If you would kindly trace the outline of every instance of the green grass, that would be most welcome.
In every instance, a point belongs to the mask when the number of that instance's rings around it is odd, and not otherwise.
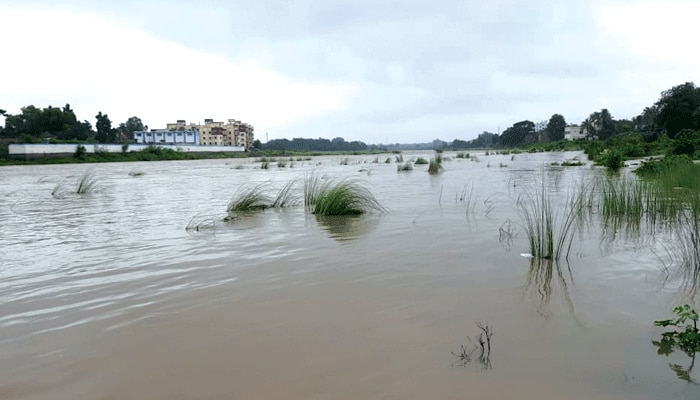
[[[429,161],[422,157],[418,157],[415,162],[416,165],[425,165],[429,164]]]
[[[412,171],[413,169],[413,164],[409,161],[408,161],[404,163],[398,163],[397,166],[397,171],[399,172]]]
[[[641,181],[627,178],[608,178],[600,182],[600,212],[604,221],[605,227],[611,227],[617,230],[620,226],[624,226],[626,230],[638,232],[642,220],[645,212],[645,199],[650,199],[648,189],[648,185]]]
[[[216,220],[210,217],[202,216],[199,215],[192,218],[189,222],[185,229],[188,232],[200,232],[211,231],[216,228]]]
[[[522,195],[518,198],[517,205],[523,219],[523,225],[528,241],[531,256],[536,259],[549,259],[557,261],[563,256],[568,258],[575,233],[575,226],[584,212],[585,201],[588,197],[586,188],[579,188],[567,202],[565,209],[561,214],[553,207],[543,181],[541,191],[533,195]]]
[[[304,201],[306,208],[316,215],[322,215],[326,216],[337,215],[358,215],[373,211],[382,213],[385,209],[368,189],[357,181],[349,180],[345,180],[337,182],[322,179],[317,176],[310,176],[305,179],[304,184]]]
[[[89,170],[84,173],[77,181],[73,187],[69,187],[64,181],[60,182],[52,191],[52,196],[59,198],[71,195],[87,195],[97,191],[99,188],[99,183],[93,171]]]
[[[259,184],[253,187],[243,187],[238,190],[229,203],[227,207],[227,220],[233,219],[242,214],[245,214],[257,211],[261,211],[271,207],[271,201],[263,192],[264,184]]]
[[[443,168],[442,165],[442,157],[438,154],[437,153],[436,157],[432,158],[429,163],[428,169],[428,173],[432,175],[433,175],[437,174],[441,172]]]
[[[297,180],[294,180],[287,183],[280,191],[271,205],[272,208],[282,208],[294,206],[299,203],[299,199],[297,195],[294,190],[294,186],[297,184]]]

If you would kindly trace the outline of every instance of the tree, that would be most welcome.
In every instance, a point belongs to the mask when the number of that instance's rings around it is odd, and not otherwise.
[[[614,136],[615,132],[615,127],[614,120],[612,116],[608,110],[604,108],[596,115],[598,116],[597,127],[598,135],[600,139],[606,139]]]
[[[667,133],[670,138],[674,138],[678,132],[684,129],[700,130],[700,88],[696,87],[694,83],[690,82],[683,83],[661,93],[661,98],[654,104],[658,111],[655,122],[656,126]]]
[[[134,116],[129,118],[126,122],[120,123],[117,129],[119,141],[133,139],[133,133],[137,131],[142,131],[146,130],[144,125],[140,118]],[[181,129],[184,130],[184,128]]]
[[[503,132],[500,136],[500,144],[509,147],[519,147],[536,142],[535,129],[535,125],[533,121],[525,120],[514,124]]]
[[[592,138],[596,136],[596,129],[594,123],[591,119],[590,117],[581,122],[582,131],[583,130],[588,138]]]
[[[112,127],[111,122],[107,114],[103,114],[100,110],[96,116],[96,128],[97,132],[95,137],[99,143],[114,143],[116,136],[114,129]]]
[[[559,114],[555,114],[551,116],[546,128],[548,134],[551,141],[556,141],[564,139],[564,133],[566,125],[565,118]]]
[[[68,103],[62,108],[49,106],[45,108],[41,109],[31,105],[22,108],[20,115],[14,115],[6,114],[6,127],[4,135],[7,136],[23,138],[23,141],[33,142],[37,139],[84,140],[88,138],[93,133],[90,124],[80,123]]]

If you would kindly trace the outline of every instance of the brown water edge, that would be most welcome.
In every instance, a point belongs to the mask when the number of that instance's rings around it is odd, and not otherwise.
[[[106,331],[95,325],[75,330],[70,337],[55,334],[46,338],[80,350],[65,357],[49,356],[24,378],[0,387],[1,399],[333,399],[423,399],[427,398],[484,399],[586,399],[655,398],[625,392],[635,384],[625,380],[623,335],[612,326],[603,334],[564,316],[545,320],[538,316],[531,303],[522,301],[521,281],[498,275],[486,283],[452,276],[459,284],[450,285],[421,282],[425,277],[406,278],[400,283],[366,279],[351,270],[316,271],[311,278],[285,284],[258,283],[215,289],[177,300],[182,304],[219,299],[184,311],[157,316],[117,329]],[[481,370],[478,365],[456,366],[450,352],[466,342],[466,335],[476,335],[475,320],[487,321],[495,329],[492,370]],[[269,273],[286,270],[286,265],[268,266]],[[142,309],[143,315],[151,315],[151,310]]]

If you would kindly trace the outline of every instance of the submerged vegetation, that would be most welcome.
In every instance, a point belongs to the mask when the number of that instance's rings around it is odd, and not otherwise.
[[[434,175],[439,173],[443,170],[442,163],[443,159],[441,153],[436,152],[434,157],[432,158],[431,159],[429,163],[428,172],[430,175]]]
[[[74,186],[70,185],[64,181],[60,182],[52,191],[52,196],[59,198],[71,195],[87,195],[97,191],[99,186],[98,181],[93,171],[91,170],[82,173],[84,174],[78,178]]]
[[[540,259],[551,259],[557,261],[563,256],[568,257],[575,232],[574,227],[584,213],[587,196],[587,191],[585,187],[580,188],[568,202],[568,210],[561,215],[554,208],[543,180],[540,192],[534,195],[522,195],[518,198],[517,205],[523,219],[523,225],[528,241],[531,258]]]
[[[385,209],[368,189],[357,181],[349,180],[345,180],[337,182],[326,180],[314,175],[306,178],[304,182],[304,203],[306,208],[314,214],[326,216],[349,215],[358,215],[373,211],[378,212],[384,212]]]
[[[476,360],[480,365],[482,370],[487,370],[492,368],[491,361],[491,340],[494,334],[492,327],[487,324],[484,324],[477,322],[476,325],[480,332],[477,337],[473,338],[469,336],[467,338],[468,344],[464,345],[460,345],[460,350],[457,352],[451,352],[457,359],[456,365],[465,366]]]
[[[259,184],[251,188],[241,188],[234,196],[227,206],[227,219],[232,219],[243,213],[248,213],[263,210],[271,207],[271,201],[263,192],[263,184]]]

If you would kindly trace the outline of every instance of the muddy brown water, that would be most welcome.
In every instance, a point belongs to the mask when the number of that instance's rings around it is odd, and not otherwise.
[[[1,167],[0,175],[0,399],[565,399],[700,399],[699,386],[678,378],[671,365],[687,370],[693,361],[684,354],[658,355],[651,341],[661,336],[652,320],[670,317],[670,308],[689,299],[674,279],[665,280],[663,244],[649,235],[620,235],[609,241],[595,221],[576,233],[568,263],[532,269],[516,203],[519,196],[536,191],[543,181],[556,204],[563,207],[573,186],[599,177],[601,171],[590,166],[558,168],[549,164],[583,156],[579,153],[560,153],[477,156],[479,161],[459,159],[445,152],[444,172],[430,177],[425,165],[397,174],[396,164],[383,162],[394,155],[369,156],[318,157],[264,170],[252,159],[81,165]],[[287,182],[312,174],[331,179],[354,177],[364,182],[389,211],[350,219],[320,219],[300,207],[267,211],[224,224],[226,205],[239,187],[263,182],[273,194]],[[489,364],[480,362],[477,351],[464,366],[451,354],[478,337],[477,321],[493,328]],[[68,187],[90,169],[100,187],[88,196],[51,196],[57,185]],[[195,232],[185,229],[195,216],[214,224]],[[404,158],[429,157],[430,153],[405,153]],[[689,379],[700,380],[699,374],[691,369]]]

